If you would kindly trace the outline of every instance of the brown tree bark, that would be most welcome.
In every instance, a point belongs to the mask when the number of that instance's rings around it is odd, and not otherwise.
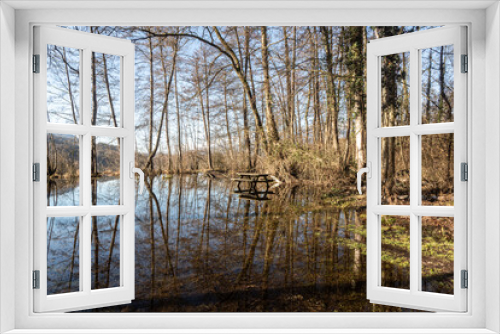
[[[333,151],[340,157],[339,142],[338,119],[338,105],[336,100],[336,96],[334,92],[335,79],[333,71],[334,66],[333,61],[332,44],[331,40],[332,36],[332,28],[323,26],[319,28],[322,34],[325,52],[326,72],[326,84],[327,106],[327,121],[326,128],[327,134],[325,138],[328,142],[331,142]]]
[[[267,26],[261,26],[261,47],[262,55],[263,79],[263,83],[265,99],[266,109],[266,125],[267,137],[270,145],[279,142],[279,136],[273,112],[273,107],[271,91],[271,87],[269,75],[269,62],[268,49]]]
[[[248,114],[247,98],[246,94],[243,94],[242,99],[242,107],[243,129],[243,134],[244,138],[243,143],[243,150],[245,153],[245,158],[247,166],[245,167],[249,170],[253,169],[252,168],[252,159],[251,144]],[[243,64],[244,77],[248,79],[249,65],[250,59],[250,49],[249,45],[250,39],[250,34],[249,27],[244,27],[244,51],[242,49],[238,32],[238,27],[235,27],[236,40],[238,45],[239,59],[241,64]]]
[[[363,35],[365,27],[349,27],[347,31],[348,37],[347,41],[348,45],[346,57],[347,66],[350,84],[350,90],[349,95],[351,102],[350,114],[354,114],[355,120],[356,163],[357,171],[365,166],[365,159],[366,153],[364,149],[365,133],[366,111],[363,105],[363,99],[365,80],[364,73],[365,63],[364,46],[365,41]]]
[[[180,105],[179,96],[178,83],[177,72],[179,72],[175,70],[174,72],[175,88],[175,103],[176,107],[177,135],[177,148],[178,154],[177,171],[179,174],[182,170],[182,164],[183,160],[182,153],[181,127],[180,114]]]
[[[226,134],[229,145],[230,157],[232,162],[234,162],[234,154],[233,147],[232,138],[229,121],[228,110],[228,104],[227,97],[228,93],[227,90],[228,84],[227,77],[227,73],[225,73],[224,80],[224,89],[223,87],[224,95],[224,108],[225,116],[226,130]]]
[[[284,119],[289,139],[293,141],[294,139],[294,117],[293,104],[294,98],[292,92],[292,62],[290,56],[290,52],[288,32],[288,27],[284,26],[282,27],[284,39],[285,53],[285,75],[286,87],[285,108],[285,112]]]
[[[392,54],[383,57],[382,64],[382,121],[384,126],[396,126],[397,104],[397,77],[400,60],[398,54]],[[393,190],[395,185],[396,167],[396,143],[394,137],[384,138],[384,143],[382,150],[384,172],[383,179],[385,182],[383,189],[385,189],[385,195],[389,201],[394,194]],[[379,37],[389,37],[397,34],[395,27],[376,27],[375,29]]]

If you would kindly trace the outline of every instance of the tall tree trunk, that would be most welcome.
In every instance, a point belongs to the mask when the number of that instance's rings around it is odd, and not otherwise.
[[[242,96],[242,107],[243,129],[244,141],[239,141],[241,150],[241,142],[243,142],[243,149],[242,149],[245,153],[246,167],[249,171],[252,167],[252,161],[251,144],[249,124],[248,116],[248,112],[247,97],[245,93]],[[249,67],[250,57],[250,49],[249,45],[250,39],[249,27],[243,27],[244,31],[244,51],[242,49],[238,32],[238,27],[235,27],[236,40],[238,45],[239,58],[240,64],[243,64],[243,70],[245,79],[248,80]]]
[[[205,96],[206,100],[205,106],[206,112],[206,130],[208,149],[208,157],[209,169],[213,169],[212,149],[211,146],[212,145],[211,138],[211,128],[210,121],[211,123],[210,112],[210,89],[208,81],[209,72],[207,68],[208,65],[205,62],[205,78],[206,92]]]
[[[293,121],[293,104],[294,98],[292,94],[292,66],[290,56],[290,50],[288,38],[288,27],[284,26],[282,28],[284,37],[285,55],[285,74],[286,88],[285,109],[286,111],[284,117],[286,129],[288,133],[290,140],[294,140]]]
[[[382,110],[384,111],[382,117],[385,118],[385,126],[396,126],[397,104],[397,78],[400,61],[398,53],[383,57],[382,66]],[[396,168],[395,164],[396,142],[394,137],[389,137],[384,140],[384,146],[382,150],[384,158],[384,163],[385,196],[389,199],[394,195],[393,190],[395,184]],[[394,27],[377,27],[376,30],[380,37],[388,37],[396,34]]]
[[[172,63],[170,73],[167,73],[167,68],[164,55],[163,57],[163,49],[161,46],[162,58],[162,65],[164,81],[165,91],[165,95],[162,116],[164,116],[166,121],[165,127],[165,131],[166,141],[168,153],[168,170],[170,171],[172,168],[172,157],[170,141],[169,128],[169,119],[168,114],[169,98],[171,90],[172,83],[176,70],[177,50],[178,38],[177,36],[173,46],[172,55]],[[158,143],[156,147],[158,147]],[[161,131],[161,125],[160,128]]]
[[[425,112],[424,116],[427,124],[432,122],[431,117],[432,116],[431,109],[431,96],[432,74],[432,62],[433,50],[431,47],[429,50],[429,55],[428,60],[429,66],[427,70],[426,102]]]
[[[326,83],[327,105],[327,133],[326,140],[331,141],[333,150],[340,158],[339,144],[338,121],[338,114],[336,96],[334,92],[334,86],[333,59],[331,38],[332,34],[332,28],[323,26],[319,28],[322,33],[325,51],[326,73]]]
[[[227,91],[228,84],[227,79],[227,73],[225,73],[224,82],[224,106],[225,114],[226,130],[227,140],[228,138],[229,147],[231,162],[234,162],[234,155],[233,148],[232,137],[230,129],[228,112]]]
[[[318,74],[320,70],[320,65],[318,61],[318,43],[317,38],[316,29],[317,28],[313,27],[313,88],[314,104],[314,119],[313,123],[314,137],[315,143],[321,146],[322,140],[321,112],[320,101],[320,82]]]
[[[207,159],[208,169],[213,169],[212,162],[211,142],[210,129],[210,114],[209,107],[205,105],[203,94],[203,90],[201,86],[201,81],[199,73],[199,65],[196,61],[195,67],[196,75],[197,93],[199,100],[202,113],[204,130],[206,143],[207,147]],[[209,90],[208,85],[206,88],[207,102],[209,102]]]
[[[261,26],[261,45],[262,57],[263,79],[263,83],[265,99],[266,109],[266,125],[267,137],[270,145],[279,142],[279,136],[273,112],[273,105],[271,91],[271,87],[269,75],[269,62],[268,49],[267,26]]]
[[[182,152],[181,127],[180,114],[180,105],[179,96],[178,85],[177,72],[175,69],[174,73],[175,83],[175,100],[177,120],[177,150],[178,155],[177,170],[179,174],[182,170],[182,159],[183,161]]]
[[[364,70],[365,64],[363,31],[366,27],[348,27],[348,38],[347,61],[346,59],[350,83],[350,88],[351,108],[350,113],[355,115],[356,166],[358,170],[364,167],[366,154],[364,149],[365,133],[365,111],[363,107],[364,79]]]
[[[445,76],[444,61],[444,46],[440,46],[439,57],[439,86],[440,92],[438,100],[438,113],[436,123],[438,123],[442,122],[442,120],[444,112],[444,107],[445,89],[444,84],[445,86],[444,74]]]
[[[244,132],[244,140],[247,152],[247,165],[249,170],[252,169],[252,161],[251,144],[248,114],[247,98],[244,93],[243,98],[243,110]],[[250,39],[250,31],[249,27],[244,27],[244,36],[245,40],[244,47],[245,51],[244,52],[245,56],[244,63],[244,75],[247,79],[249,74],[252,75],[250,65],[250,45],[249,47]],[[256,148],[258,147],[258,142],[255,142]]]
[[[292,125],[292,139],[298,137],[298,130],[300,126],[300,117],[296,117],[296,110],[300,110],[298,103],[299,100],[297,95],[297,104],[295,99],[296,97],[296,90],[297,92],[296,85],[297,85],[296,80],[296,74],[295,67],[296,69],[297,47],[297,28],[295,25],[292,29],[293,40],[292,47],[292,55],[290,73],[291,71],[291,98],[290,103],[291,101],[290,110],[291,114],[290,117],[290,121]]]

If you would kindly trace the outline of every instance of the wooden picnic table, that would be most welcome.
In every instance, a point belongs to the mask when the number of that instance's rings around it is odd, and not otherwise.
[[[240,178],[233,178],[232,181],[237,182],[238,193],[244,193],[255,194],[259,193],[257,190],[257,183],[266,183],[266,193],[270,192],[269,191],[269,183],[274,181],[272,179],[268,179],[269,174],[261,173],[248,173],[245,172],[241,173],[236,173]],[[249,183],[249,190],[241,190],[241,183]]]

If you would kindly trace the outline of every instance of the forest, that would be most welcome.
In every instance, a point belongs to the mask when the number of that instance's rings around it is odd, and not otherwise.
[[[365,165],[366,153],[366,45],[372,39],[408,33],[430,27],[71,27],[77,29],[103,35],[131,39],[136,46],[136,148],[138,163],[149,175],[217,171],[224,173],[238,171],[265,171],[288,183],[301,182],[336,185],[343,181],[352,185],[354,173]],[[453,50],[445,46],[422,51],[423,123],[446,122],[453,121]],[[94,125],[120,126],[119,56],[92,53],[92,116]],[[407,125],[409,120],[409,52],[382,57],[382,126]],[[50,102],[53,106],[48,113],[49,122],[78,122],[79,71],[77,50],[54,46],[49,52],[48,62],[61,60],[57,77],[52,80],[57,86]],[[389,138],[383,145],[383,162],[389,167],[384,173],[388,180],[396,180],[398,172],[394,153],[400,145],[397,138]],[[452,145],[452,140],[444,140],[443,145]]]

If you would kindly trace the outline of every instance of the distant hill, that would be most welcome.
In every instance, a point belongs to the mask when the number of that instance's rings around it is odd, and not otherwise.
[[[81,146],[77,137],[73,135],[51,134],[47,137],[48,153],[48,162],[53,168],[56,161],[57,161],[56,171],[52,175],[64,176],[79,175],[79,170],[80,150]],[[97,163],[98,173],[110,175],[116,174],[120,169],[120,149],[118,145],[118,140],[106,137],[100,137],[97,143]],[[49,173],[49,167],[47,172]]]

